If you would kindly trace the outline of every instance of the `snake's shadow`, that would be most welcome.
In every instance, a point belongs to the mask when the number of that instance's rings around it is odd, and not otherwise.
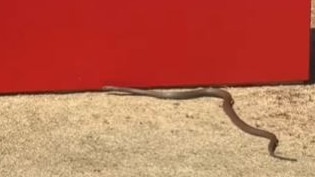
[[[121,96],[138,96],[140,95],[129,93],[123,93],[115,92],[111,92],[106,94],[109,94],[107,95]]]

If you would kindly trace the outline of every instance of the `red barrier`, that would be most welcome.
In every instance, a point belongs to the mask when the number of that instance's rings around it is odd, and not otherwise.
[[[309,50],[310,0],[266,0],[262,1],[248,0],[194,0],[161,0],[157,1],[139,0],[91,0],[87,1],[81,0],[9,0],[0,2],[0,19],[1,23],[0,34],[0,93],[95,90],[105,85],[148,87],[157,86],[161,87],[211,85],[252,84],[305,81],[309,76]]]

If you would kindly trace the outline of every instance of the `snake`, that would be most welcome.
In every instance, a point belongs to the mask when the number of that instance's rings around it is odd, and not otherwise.
[[[212,97],[219,98],[223,99],[223,109],[226,114],[230,119],[233,124],[244,132],[254,136],[265,138],[269,140],[268,149],[269,155],[280,160],[297,161],[297,159],[289,158],[280,156],[274,153],[279,143],[279,141],[275,134],[265,130],[256,128],[251,126],[242,120],[237,114],[233,108],[234,100],[229,92],[219,88],[202,88],[194,89],[186,91],[170,92],[160,92],[152,90],[145,89],[141,89],[125,87],[109,86],[104,86],[101,90],[108,92],[120,92],[131,95],[136,95],[152,97],[160,99],[170,99],[179,100],[194,99],[204,97]]]

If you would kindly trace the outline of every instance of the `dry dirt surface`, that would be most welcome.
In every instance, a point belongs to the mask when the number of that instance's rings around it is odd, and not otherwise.
[[[32,95],[4,96],[0,97],[0,155],[0,176],[8,177],[69,176],[84,177],[89,176],[128,177],[132,176],[143,177],[159,176],[164,177],[185,177],[252,176],[311,177],[315,176],[315,85],[227,88],[235,98],[235,109],[240,116],[251,125],[274,132],[281,141],[276,153],[286,156],[297,158],[297,162],[280,161],[269,156],[267,150],[268,140],[251,136],[242,132],[233,125],[222,109],[222,100],[214,98],[203,98],[185,101],[163,100],[138,96],[117,96],[104,93],[83,93],[60,95],[47,94],[43,95]]]
[[[289,86],[226,88],[233,96],[235,100],[234,108],[243,120],[256,127],[274,132],[281,141],[276,153],[289,157],[298,158],[297,162],[280,161],[269,156],[267,149],[268,140],[246,134],[236,128],[222,110],[222,100],[213,98],[203,98],[185,101],[161,100],[146,97],[116,96],[105,93],[87,93],[56,95],[52,94],[4,96],[0,96],[0,177],[7,177],[157,177],[226,177],[315,177],[315,85],[296,85]]]

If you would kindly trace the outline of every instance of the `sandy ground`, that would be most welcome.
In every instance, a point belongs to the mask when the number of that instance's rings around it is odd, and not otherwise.
[[[236,128],[222,110],[222,101],[218,99],[205,98],[184,101],[166,100],[159,100],[154,98],[110,95],[103,93],[83,93],[60,95],[32,95],[6,96],[0,97],[0,122],[1,126],[0,135],[0,176],[12,177],[25,176],[121,176],[137,176],[141,177],[154,176],[172,177],[208,176],[273,176],[290,177],[315,176],[315,85],[298,86],[255,87],[247,88],[228,88],[235,98],[235,109],[242,118],[252,125],[274,132],[280,138],[280,144],[277,152],[282,155],[297,158],[298,162],[292,162],[280,161],[269,156],[267,152],[267,140],[247,135]]]
[[[297,85],[290,86],[227,88],[233,95],[236,102],[234,107],[240,116],[251,125],[274,132],[281,141],[277,151],[280,155],[297,158],[297,162],[280,161],[269,156],[267,150],[268,140],[251,136],[242,132],[234,126],[223,112],[221,100],[205,98],[183,101],[165,100],[143,97],[114,96],[103,93],[86,93],[59,95],[34,95],[0,96],[0,176],[7,177],[48,177],[52,176],[61,177],[87,177],[91,176],[122,177],[188,177],[195,176],[200,177],[237,176],[282,177],[315,177],[315,85]]]

